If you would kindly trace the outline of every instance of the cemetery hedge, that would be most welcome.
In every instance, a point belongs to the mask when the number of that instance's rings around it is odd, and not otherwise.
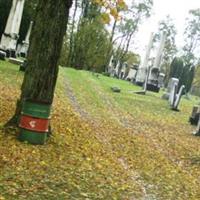
[[[53,135],[45,146],[34,146],[16,141],[17,129],[7,129],[3,126],[13,114],[16,100],[19,96],[20,86],[24,74],[18,71],[18,66],[4,62],[0,62],[0,191],[0,199],[92,199],[165,199],[189,199],[194,200],[199,199],[200,156],[199,139],[191,134],[194,128],[189,125],[188,120],[192,106],[199,100],[194,97],[190,101],[183,98],[180,106],[181,112],[174,112],[170,110],[167,102],[161,99],[162,94],[156,94],[149,92],[144,96],[137,95],[132,92],[141,89],[127,82],[98,74],[98,75],[85,71],[79,71],[69,68],[60,68],[59,80],[57,85],[52,117]],[[109,89],[113,86],[121,87],[121,93],[114,93]]]

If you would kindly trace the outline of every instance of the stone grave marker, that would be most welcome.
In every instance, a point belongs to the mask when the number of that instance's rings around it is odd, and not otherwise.
[[[189,122],[193,125],[197,125],[198,123],[198,122],[200,115],[200,106],[196,105],[195,105],[192,110],[191,117],[190,115]]]
[[[199,118],[196,131],[192,133],[196,136],[200,136],[200,116]]]

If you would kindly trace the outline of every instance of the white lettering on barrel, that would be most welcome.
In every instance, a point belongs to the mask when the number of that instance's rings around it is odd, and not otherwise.
[[[31,127],[31,128],[35,128],[36,126],[36,121],[30,121],[29,123]]]

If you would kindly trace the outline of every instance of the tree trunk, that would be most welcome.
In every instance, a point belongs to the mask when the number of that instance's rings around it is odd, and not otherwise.
[[[36,101],[41,102],[45,102],[50,104],[53,102],[54,92],[58,74],[58,62],[61,51],[64,36],[66,32],[67,23],[69,15],[69,11],[72,4],[72,0],[40,0],[37,7],[36,11],[36,15],[31,36],[30,45],[27,60],[27,67],[24,78],[21,90],[21,96],[17,106],[15,115],[13,119],[15,124],[17,119],[21,112],[21,107],[23,100],[27,99]]]
[[[108,49],[107,58],[105,64],[105,70],[103,71],[107,71],[109,66],[108,66],[110,62],[111,56],[112,58],[113,51],[113,47],[112,47]],[[117,20],[115,20],[113,25],[111,33],[110,42],[114,45],[113,39],[114,37],[116,27],[117,23]]]
[[[117,23],[117,20],[115,20],[113,25],[111,33],[110,42],[114,42],[113,41],[114,36]]]
[[[69,49],[69,53],[67,63],[68,66],[71,66],[72,64],[72,56],[74,49],[74,35],[75,23],[75,19],[78,7],[78,0],[75,0],[75,5],[72,21],[72,26],[70,34],[70,40]]]
[[[125,50],[123,50],[123,53],[120,58],[122,60],[126,55],[128,53],[131,40],[134,33],[133,31],[128,37],[127,40],[127,42]]]

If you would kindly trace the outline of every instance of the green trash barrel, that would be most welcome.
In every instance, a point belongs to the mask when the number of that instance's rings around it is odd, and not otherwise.
[[[22,110],[19,122],[20,131],[19,138],[20,141],[27,141],[28,143],[35,144],[43,144],[45,143],[47,138],[47,134],[49,131],[49,124],[51,108],[51,104],[42,103],[40,102],[28,101],[24,101],[22,108]]]
[[[30,116],[35,117],[47,119],[49,118],[51,110],[51,106],[50,104],[34,102],[32,101],[25,101],[23,104],[22,112],[21,114]]]

